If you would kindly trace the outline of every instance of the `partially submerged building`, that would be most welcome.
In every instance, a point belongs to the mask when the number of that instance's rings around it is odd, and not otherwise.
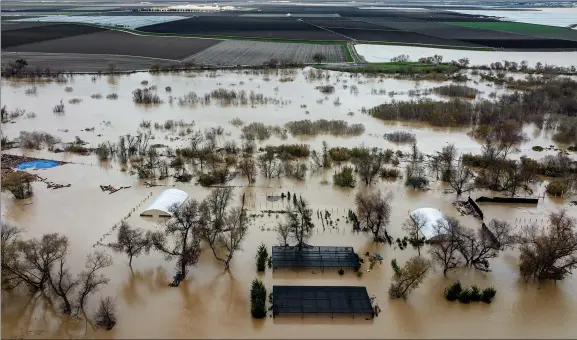
[[[158,196],[155,199],[139,216],[146,217],[172,217],[172,211],[179,208],[188,198],[190,196],[185,192],[178,189],[167,189]]]
[[[419,227],[420,236],[425,238],[426,241],[434,241],[439,238],[440,235],[435,227],[439,223],[446,222],[446,216],[440,211],[436,209],[432,208],[420,208],[415,210],[414,210],[409,214],[412,219],[416,222]]]

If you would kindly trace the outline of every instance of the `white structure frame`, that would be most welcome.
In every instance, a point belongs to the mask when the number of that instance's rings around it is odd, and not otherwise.
[[[171,211],[175,206],[178,208],[188,199],[189,195],[185,192],[181,190],[171,188],[164,191],[139,215],[142,217],[172,217],[172,213]]]

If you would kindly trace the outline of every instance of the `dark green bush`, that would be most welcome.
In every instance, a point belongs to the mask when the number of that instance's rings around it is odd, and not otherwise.
[[[343,274],[344,276],[344,270],[343,269],[339,269],[338,272],[338,274],[342,276]]]
[[[470,289],[470,297],[471,301],[476,302],[480,301],[481,299],[481,290],[475,285],[473,285]]]
[[[453,284],[445,289],[445,295],[446,299],[450,301],[454,301],[458,299],[462,290],[462,288],[461,283],[458,281]]]
[[[266,289],[262,281],[257,279],[254,279],[251,286],[251,315],[255,318],[260,319],[266,317]]]
[[[492,301],[492,300],[496,294],[496,291],[494,287],[490,287],[483,290],[481,296],[481,301],[485,302],[486,303],[491,303]]]
[[[203,186],[209,186],[217,184],[223,184],[225,183],[228,176],[228,169],[224,168],[222,169],[217,169],[212,171],[208,173],[201,173],[198,180],[199,184]]]
[[[333,184],[336,185],[343,187],[354,187],[356,184],[356,180],[353,172],[353,168],[352,167],[344,166],[340,171],[335,173],[333,176]]]
[[[459,300],[462,304],[463,303],[467,304],[471,302],[471,290],[468,288],[464,288],[459,295]]]
[[[262,242],[257,251],[256,259],[257,271],[261,272],[265,271],[267,259],[268,259],[268,251],[265,244],[263,243]]]

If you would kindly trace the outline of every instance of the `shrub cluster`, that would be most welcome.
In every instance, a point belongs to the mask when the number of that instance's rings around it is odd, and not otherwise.
[[[431,90],[437,94],[445,96],[465,98],[470,99],[475,99],[479,92],[477,89],[466,86],[461,85],[457,85],[451,84],[452,85],[447,85],[436,87]]]
[[[461,283],[458,281],[453,284],[449,286],[445,289],[445,298],[450,301],[454,301],[458,300],[462,303],[469,304],[467,303],[482,301],[486,303],[491,303],[493,298],[496,294],[496,290],[492,287],[487,288],[481,291],[477,286],[473,285],[472,287],[462,287]]]
[[[206,173],[201,173],[197,182],[203,186],[209,186],[219,184],[223,184],[226,182],[229,172],[227,168],[220,169],[216,169],[210,172]]]
[[[285,160],[297,158],[304,158],[309,157],[310,149],[308,144],[286,144],[282,145],[274,146],[269,146],[265,147],[265,152],[271,152],[277,155],[279,159]]]
[[[336,172],[333,176],[333,184],[338,186],[345,187],[353,187],[356,185],[356,181],[355,176],[353,170],[353,168],[348,166],[343,166],[340,171]]]
[[[310,135],[312,136],[320,134],[329,134],[337,136],[345,135],[346,136],[357,136],[364,133],[365,129],[363,124],[355,124],[349,125],[346,121],[340,120],[329,120],[321,119],[316,121],[306,120],[294,121],[288,122],[285,126],[293,136],[302,135]]]
[[[412,143],[416,142],[416,138],[415,135],[408,132],[402,131],[395,131],[391,133],[384,134],[384,137],[387,141],[395,143]]]

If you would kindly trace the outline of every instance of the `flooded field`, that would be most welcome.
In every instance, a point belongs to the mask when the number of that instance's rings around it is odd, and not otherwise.
[[[394,245],[374,243],[368,235],[354,232],[351,223],[345,223],[347,211],[355,208],[355,193],[368,190],[359,180],[355,189],[342,189],[330,184],[334,169],[307,175],[306,181],[258,178],[254,186],[248,186],[245,178],[236,178],[227,184],[235,186],[233,206],[245,193],[250,214],[286,209],[287,200],[269,201],[267,197],[289,191],[308,200],[313,210],[329,211],[336,222],[334,226],[325,228],[314,213],[315,227],[309,241],[312,245],[352,246],[358,254],[378,251],[385,260],[367,273],[368,263],[362,265],[363,277],[347,270],[343,276],[331,269],[278,270],[257,274],[254,261],[258,245],[263,242],[269,247],[278,244],[275,229],[283,214],[267,213],[251,222],[240,252],[236,253],[227,272],[205,244],[199,261],[179,287],[171,289],[168,284],[175,272],[175,261],[167,262],[162,254],[155,252],[134,259],[132,273],[127,258],[95,244],[112,242],[117,236],[111,228],[125,218],[133,227],[159,231],[161,221],[137,216],[166,187],[175,187],[188,193],[192,199],[202,200],[210,190],[192,183],[173,183],[172,179],[158,180],[159,186],[149,188],[115,162],[99,162],[96,156],[13,149],[6,153],[71,162],[51,169],[31,171],[56,183],[70,183],[71,187],[52,190],[40,182],[33,182],[34,197],[16,201],[10,193],[2,192],[2,219],[26,229],[25,238],[56,232],[67,236],[70,242],[68,262],[73,272],[81,271],[87,254],[97,248],[114,255],[114,265],[102,271],[111,281],[91,298],[86,308],[89,313],[96,310],[99,296],[116,296],[118,324],[110,331],[98,330],[89,322],[65,318],[41,298],[31,298],[24,292],[2,293],[2,338],[418,338],[521,338],[574,338],[577,330],[577,274],[556,283],[524,283],[519,274],[517,251],[509,249],[490,261],[491,272],[485,273],[471,269],[458,269],[443,277],[442,269],[436,268],[406,300],[390,300],[387,292],[392,276],[390,261],[395,257],[401,264],[417,252],[411,248],[401,250]],[[449,143],[454,143],[460,153],[479,153],[482,145],[467,135],[468,128],[456,129],[434,128],[418,124],[385,123],[362,113],[363,109],[387,102],[410,98],[409,91],[433,88],[444,83],[363,77],[336,72],[324,72],[321,79],[311,80],[309,69],[270,74],[248,71],[191,72],[178,75],[135,74],[128,76],[76,76],[65,83],[34,83],[2,80],[3,104],[12,110],[17,108],[36,113],[35,118],[18,117],[2,125],[2,134],[10,139],[18,137],[20,131],[44,131],[71,143],[77,136],[93,147],[102,142],[118,140],[120,135],[136,134],[143,119],[162,124],[169,119],[196,123],[192,129],[225,128],[221,140],[240,140],[241,130],[230,123],[233,118],[275,126],[302,119],[341,119],[351,124],[362,123],[366,130],[361,136],[343,137],[329,136],[273,138],[259,142],[258,146],[302,142],[319,151],[324,140],[332,147],[365,145],[409,151],[410,146],[391,143],[382,138],[383,134],[399,130],[413,133],[422,152],[431,155]],[[383,312],[372,321],[361,317],[285,316],[255,320],[250,315],[250,282],[259,276],[271,292],[273,285],[365,285],[370,296],[374,296]],[[393,238],[403,237],[402,225],[411,210],[422,207],[432,207],[458,219],[466,228],[479,229],[482,221],[471,216],[462,216],[452,204],[456,196],[442,183],[433,181],[429,190],[408,189],[401,180],[390,182],[378,180],[372,187],[393,192],[391,222],[388,231]],[[571,216],[577,217],[577,207],[568,205],[572,199],[551,199],[544,195],[544,185],[539,185],[533,195],[542,197],[537,206],[481,204],[486,221],[496,217],[517,227],[546,220],[547,214],[565,207]],[[213,100],[210,104],[180,105],[178,99],[193,90],[200,96],[220,88],[264,94],[268,102],[251,105],[223,105]],[[498,292],[492,304],[475,303],[468,305],[445,301],[443,290],[455,280],[484,287],[494,286]],[[524,155],[538,159],[555,151],[534,152],[531,147],[555,145],[549,134],[528,125],[523,129],[531,139],[520,146],[521,152],[512,157]],[[147,86],[156,86],[162,105],[136,105],[132,99],[132,91],[143,86],[142,81],[148,81]],[[179,148],[189,145],[189,135],[151,128],[155,142]],[[478,97],[488,98],[490,92],[503,90],[481,81],[469,85],[483,92]],[[102,191],[98,185],[131,186],[112,195]],[[322,94],[316,87],[330,84],[336,88],[333,94]],[[65,114],[55,115],[52,108],[61,101],[65,104]],[[490,192],[473,191],[472,197],[494,195]],[[111,93],[119,94],[117,100],[105,99]],[[73,98],[82,99],[77,105],[68,103]],[[37,94],[25,93],[35,85]],[[96,93],[103,95],[101,99],[91,98]]]

